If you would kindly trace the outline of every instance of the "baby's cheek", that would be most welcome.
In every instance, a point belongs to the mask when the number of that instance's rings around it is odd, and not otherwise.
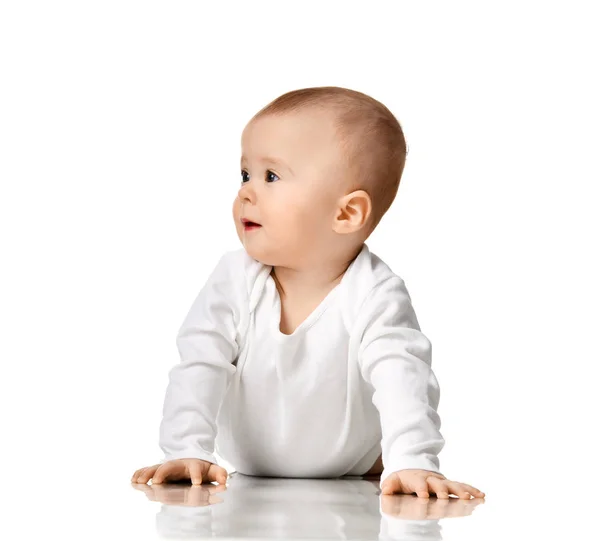
[[[241,205],[238,198],[236,198],[233,203],[232,208],[232,217],[235,223],[237,228],[240,223],[239,221],[241,217]]]
[[[294,235],[306,230],[305,222],[303,218],[292,205],[278,207],[277,218],[272,222],[276,224],[272,232],[274,235],[286,237],[294,236]]]

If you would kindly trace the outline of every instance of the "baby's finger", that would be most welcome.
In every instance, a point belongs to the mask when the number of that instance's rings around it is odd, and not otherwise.
[[[202,485],[202,467],[201,462],[197,460],[193,460],[188,463],[188,469],[191,481],[193,485]]]
[[[152,481],[152,485],[161,484],[166,480],[171,478],[173,473],[177,471],[175,463],[171,462],[167,462],[155,466],[155,472]]]
[[[134,479],[133,477],[133,482],[136,483],[140,482],[139,480],[141,475],[147,470],[147,467],[146,467],[139,469],[136,473]]]
[[[416,493],[418,497],[428,498],[430,497],[429,490],[429,486],[427,480],[423,477],[419,476],[416,477],[412,487],[411,487]]]
[[[450,492],[456,495],[461,499],[470,499],[471,495],[470,493],[463,484],[458,482],[448,481],[448,485]]]
[[[138,478],[137,482],[146,484],[152,477],[157,469],[158,466],[154,465],[154,466],[147,467],[143,472]]]
[[[449,495],[448,490],[445,479],[441,479],[437,477],[429,476],[427,479],[428,483],[432,490],[432,491],[436,493],[438,499],[449,499]]]
[[[143,471],[147,468],[144,467],[137,470],[136,470],[131,479],[131,482],[136,482],[137,480],[137,479],[141,473]]]
[[[225,484],[228,477],[227,470],[213,463],[208,470],[207,476],[207,480],[211,482],[214,481],[218,482],[220,484]]]
[[[461,483],[464,488],[468,491],[475,497],[485,497],[485,493],[474,487],[470,485],[465,483]]]

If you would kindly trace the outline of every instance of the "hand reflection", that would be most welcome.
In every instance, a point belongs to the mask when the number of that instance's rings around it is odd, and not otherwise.
[[[149,500],[158,502],[169,505],[196,507],[202,507],[223,502],[224,501],[214,495],[226,490],[226,485],[220,485],[207,484],[199,485],[192,485],[190,481],[186,480],[185,482],[172,482],[156,484],[130,483],[135,489],[144,492]]]
[[[415,495],[401,494],[396,494],[392,495],[381,495],[381,509],[384,514],[392,517],[411,520],[433,520],[445,518],[462,517],[471,515],[475,507],[485,502],[484,498],[463,499],[459,498],[420,498]]]

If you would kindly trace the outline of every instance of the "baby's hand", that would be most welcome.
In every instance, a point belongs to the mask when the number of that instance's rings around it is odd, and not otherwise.
[[[158,464],[137,470],[132,477],[131,482],[145,484],[152,478],[152,485],[159,484],[166,480],[175,481],[187,479],[191,480],[193,485],[199,485],[216,481],[221,484],[225,484],[228,477],[227,471],[216,464],[203,460],[192,458],[169,460],[162,464]]]
[[[457,495],[461,499],[470,499],[472,494],[475,497],[485,497],[484,493],[476,488],[466,484],[448,480],[442,475],[438,473],[426,470],[414,469],[406,469],[395,472],[387,477],[382,485],[381,489],[383,495],[398,493],[405,494],[411,494],[416,493],[418,497],[429,498],[430,492],[437,495],[438,498],[449,499],[449,493]]]

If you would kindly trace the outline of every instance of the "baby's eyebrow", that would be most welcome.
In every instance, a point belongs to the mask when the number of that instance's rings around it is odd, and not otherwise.
[[[294,174],[293,170],[287,165],[285,161],[279,158],[264,156],[266,157],[260,157],[259,160],[264,163],[268,163],[286,168],[293,174]],[[242,155],[240,165],[246,160],[246,157]]]

